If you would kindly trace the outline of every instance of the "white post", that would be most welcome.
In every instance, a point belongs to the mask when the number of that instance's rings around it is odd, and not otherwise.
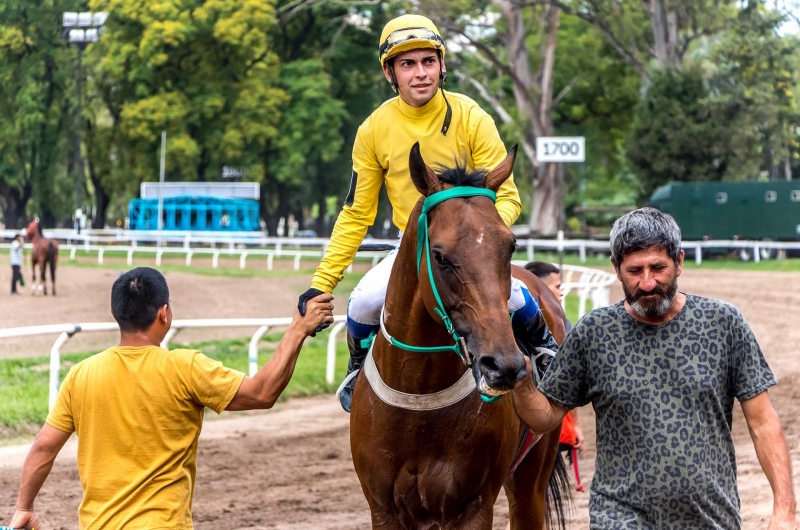
[[[267,270],[271,272],[272,270],[273,272],[273,261],[274,255],[270,253],[267,257]]]
[[[127,255],[127,265],[130,266],[132,265],[132,261],[134,250],[132,247],[128,252]]]
[[[760,249],[758,244],[756,244],[753,249],[753,258],[755,263],[759,263],[760,261]]]
[[[60,348],[70,337],[69,332],[63,332],[55,342],[51,348],[50,365],[50,376],[48,410],[52,411],[54,405],[57,397],[60,381]]]
[[[301,254],[299,253],[297,254],[296,254],[294,262],[294,270],[297,271],[300,269],[300,264]]]
[[[101,246],[98,252],[98,264],[101,265],[103,264],[103,256],[105,248]]]
[[[159,179],[159,189],[158,212],[157,226],[158,234],[158,242],[157,246],[161,248],[161,237],[163,226],[163,186],[165,179],[165,161],[166,139],[166,131],[162,131],[161,140],[161,157]]]
[[[527,253],[527,261],[530,261],[529,262],[534,260],[534,255],[533,242],[530,238],[526,241]]]
[[[191,266],[191,262],[193,253],[191,250],[188,250],[186,257],[186,261],[185,262],[186,266]]]
[[[240,265],[240,270],[244,270],[246,267],[246,262],[247,252],[242,252],[241,256],[240,257],[240,262],[239,267]]]
[[[248,350],[249,372],[249,377],[254,377],[258,371],[258,344],[264,334],[268,331],[269,327],[265,325],[260,327],[251,338]]]
[[[333,326],[330,332],[328,340],[327,352],[326,375],[326,381],[329,385],[334,383],[335,373],[336,349],[336,340],[338,333],[347,325],[343,322],[339,322]]]
[[[213,254],[212,259],[212,268],[214,269],[218,268],[218,261],[220,252],[216,250]]]
[[[702,248],[698,243],[695,248],[695,261],[697,265],[701,265],[702,263]]]
[[[585,263],[586,261],[586,249],[585,244],[581,243],[579,247],[579,257],[580,263]]]
[[[75,259],[77,247],[73,246],[70,251],[70,261],[74,261]]]
[[[170,328],[165,337],[160,345],[164,349],[169,349],[169,345],[174,336],[178,333],[179,329],[175,327]]]
[[[159,248],[156,253],[156,266],[161,266],[161,261],[163,250],[160,248]]]

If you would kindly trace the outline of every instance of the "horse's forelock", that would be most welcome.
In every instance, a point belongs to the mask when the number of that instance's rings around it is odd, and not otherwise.
[[[436,171],[437,177],[441,182],[455,186],[466,186],[482,188],[486,188],[486,178],[488,171],[480,169],[468,171],[465,164],[457,163],[455,167],[450,168],[442,166],[437,166]]]

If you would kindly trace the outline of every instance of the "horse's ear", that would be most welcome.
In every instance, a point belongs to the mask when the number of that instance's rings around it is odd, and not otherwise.
[[[517,152],[517,145],[514,145],[505,159],[492,170],[488,174],[486,178],[486,187],[496,192],[499,188],[510,176],[512,172]]]
[[[430,167],[426,165],[422,157],[420,150],[419,142],[416,142],[411,149],[409,159],[409,168],[412,181],[420,193],[424,196],[428,196],[443,189],[443,185]]]

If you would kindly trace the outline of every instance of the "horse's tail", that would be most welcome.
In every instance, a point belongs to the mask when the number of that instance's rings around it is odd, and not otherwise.
[[[55,284],[56,264],[58,253],[57,247],[53,241],[48,242],[48,260],[50,265],[51,281]]]
[[[572,503],[572,492],[567,469],[564,459],[559,450],[551,474],[546,492],[546,504],[547,508],[546,517],[546,528],[551,529],[558,528],[562,530],[566,530],[566,512],[565,507]]]

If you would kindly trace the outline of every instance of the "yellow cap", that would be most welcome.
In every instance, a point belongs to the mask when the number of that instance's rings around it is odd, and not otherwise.
[[[436,49],[440,52],[443,59],[446,50],[444,42],[438,29],[432,21],[426,17],[419,15],[406,14],[389,21],[385,26],[380,37],[379,52],[379,59],[383,67],[386,60],[400,53],[415,49],[426,48]]]

